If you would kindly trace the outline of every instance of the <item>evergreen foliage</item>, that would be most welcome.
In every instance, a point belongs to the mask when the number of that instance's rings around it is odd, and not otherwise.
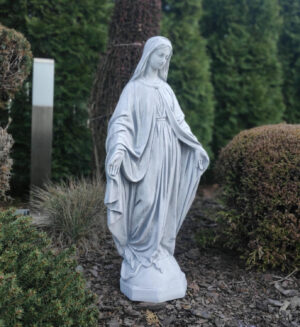
[[[65,327],[70,326],[93,327],[97,326],[98,318],[98,310],[95,303],[96,297],[85,288],[85,282],[80,273],[75,271],[76,261],[70,257],[75,253],[70,249],[56,254],[50,247],[50,243],[45,234],[37,231],[30,223],[30,217],[17,216],[13,215],[14,209],[0,212],[0,326],[11,327],[31,326],[36,327]]]
[[[203,0],[204,16],[202,22],[203,35],[207,38],[209,54],[212,60],[212,79],[216,100],[213,145],[214,154],[218,154],[220,148],[227,144],[239,131],[260,125],[280,122],[283,116],[284,108],[281,90],[282,75],[277,53],[277,45],[281,24],[277,0]]]
[[[86,106],[99,54],[105,48],[107,33],[107,24],[110,14],[112,5],[110,0],[81,0],[71,3],[66,0],[57,1],[37,0],[32,1],[20,0],[13,1],[2,0],[0,4],[0,21],[9,27],[16,28],[24,34],[31,44],[34,57],[51,58],[55,59],[54,130],[52,164],[52,176],[55,181],[71,175],[87,175],[91,173],[92,145],[90,132],[87,126],[88,115]],[[24,90],[18,95],[11,108],[11,116],[13,120],[10,130],[15,140],[18,151],[14,151],[13,158],[16,164],[14,167],[13,186],[21,186],[21,193],[29,183],[30,147],[28,135],[30,135],[31,99],[31,76]]]
[[[284,116],[285,121],[289,123],[300,123],[300,0],[280,0],[281,10],[281,14],[283,18],[283,26],[279,44],[279,53],[283,69],[283,75],[284,79],[283,86],[283,93],[286,110]]]
[[[200,34],[199,23],[202,17],[202,0],[165,0],[163,3],[163,14],[162,34],[171,40],[173,47],[173,56],[171,60],[168,81],[172,87],[185,114],[188,122],[193,132],[208,151],[211,157],[210,145],[212,138],[214,102],[213,101],[213,91],[210,79],[210,61],[206,52],[206,43]]]
[[[246,261],[248,266],[263,269],[271,267],[279,267],[283,270],[287,270],[300,267],[300,208],[299,204],[300,194],[299,182],[300,178],[300,125],[277,124],[257,127],[240,133],[222,150],[216,166],[216,172],[223,186],[223,196],[226,206],[224,211],[220,213],[221,230],[225,237],[225,244],[231,248],[238,250]]]

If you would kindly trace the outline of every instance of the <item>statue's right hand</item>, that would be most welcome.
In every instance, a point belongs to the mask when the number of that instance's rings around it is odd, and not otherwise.
[[[116,176],[119,172],[120,168],[124,155],[124,151],[119,151],[114,155],[113,155],[111,160],[108,165],[108,174],[112,177]]]

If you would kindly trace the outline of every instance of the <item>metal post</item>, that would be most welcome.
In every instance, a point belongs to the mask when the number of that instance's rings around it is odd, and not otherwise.
[[[42,187],[45,182],[51,178],[51,160],[52,146],[53,124],[53,108],[54,86],[54,60],[48,59],[34,58],[33,73],[33,86],[32,109],[31,159],[31,186],[37,186]]]

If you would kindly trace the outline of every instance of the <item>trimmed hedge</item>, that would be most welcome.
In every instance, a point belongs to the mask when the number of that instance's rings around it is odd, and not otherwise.
[[[5,108],[7,102],[13,98],[15,93],[20,89],[24,81],[29,74],[32,62],[32,54],[30,48],[30,44],[22,34],[12,29],[7,28],[0,24],[0,109]]]
[[[222,150],[216,166],[216,170],[223,184],[223,197],[227,206],[228,210],[221,213],[221,222],[225,225],[226,245],[241,252],[249,267],[258,267],[264,270],[268,267],[280,267],[283,271],[300,265],[300,125],[279,124],[262,126],[241,132]]]
[[[95,304],[95,295],[85,289],[85,282],[80,273],[75,271],[76,261],[71,258],[75,249],[71,249],[57,253],[50,249],[50,242],[46,235],[36,230],[30,223],[30,217],[14,216],[14,209],[0,212],[0,326],[13,327],[31,326],[36,327],[62,327],[67,326],[96,327],[98,320],[98,310]]]

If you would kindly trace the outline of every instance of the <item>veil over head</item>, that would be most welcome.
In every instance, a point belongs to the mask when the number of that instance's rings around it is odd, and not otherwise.
[[[135,70],[133,75],[130,80],[131,81],[135,80],[143,76],[144,73],[147,67],[147,64],[151,54],[157,49],[162,46],[168,46],[171,50],[170,56],[169,57],[166,63],[163,67],[163,68],[159,70],[159,76],[165,81],[167,81],[168,72],[169,68],[169,65],[172,53],[172,45],[170,41],[170,40],[165,37],[161,36],[155,36],[148,39],[145,44],[144,47],[143,51],[142,56]]]

